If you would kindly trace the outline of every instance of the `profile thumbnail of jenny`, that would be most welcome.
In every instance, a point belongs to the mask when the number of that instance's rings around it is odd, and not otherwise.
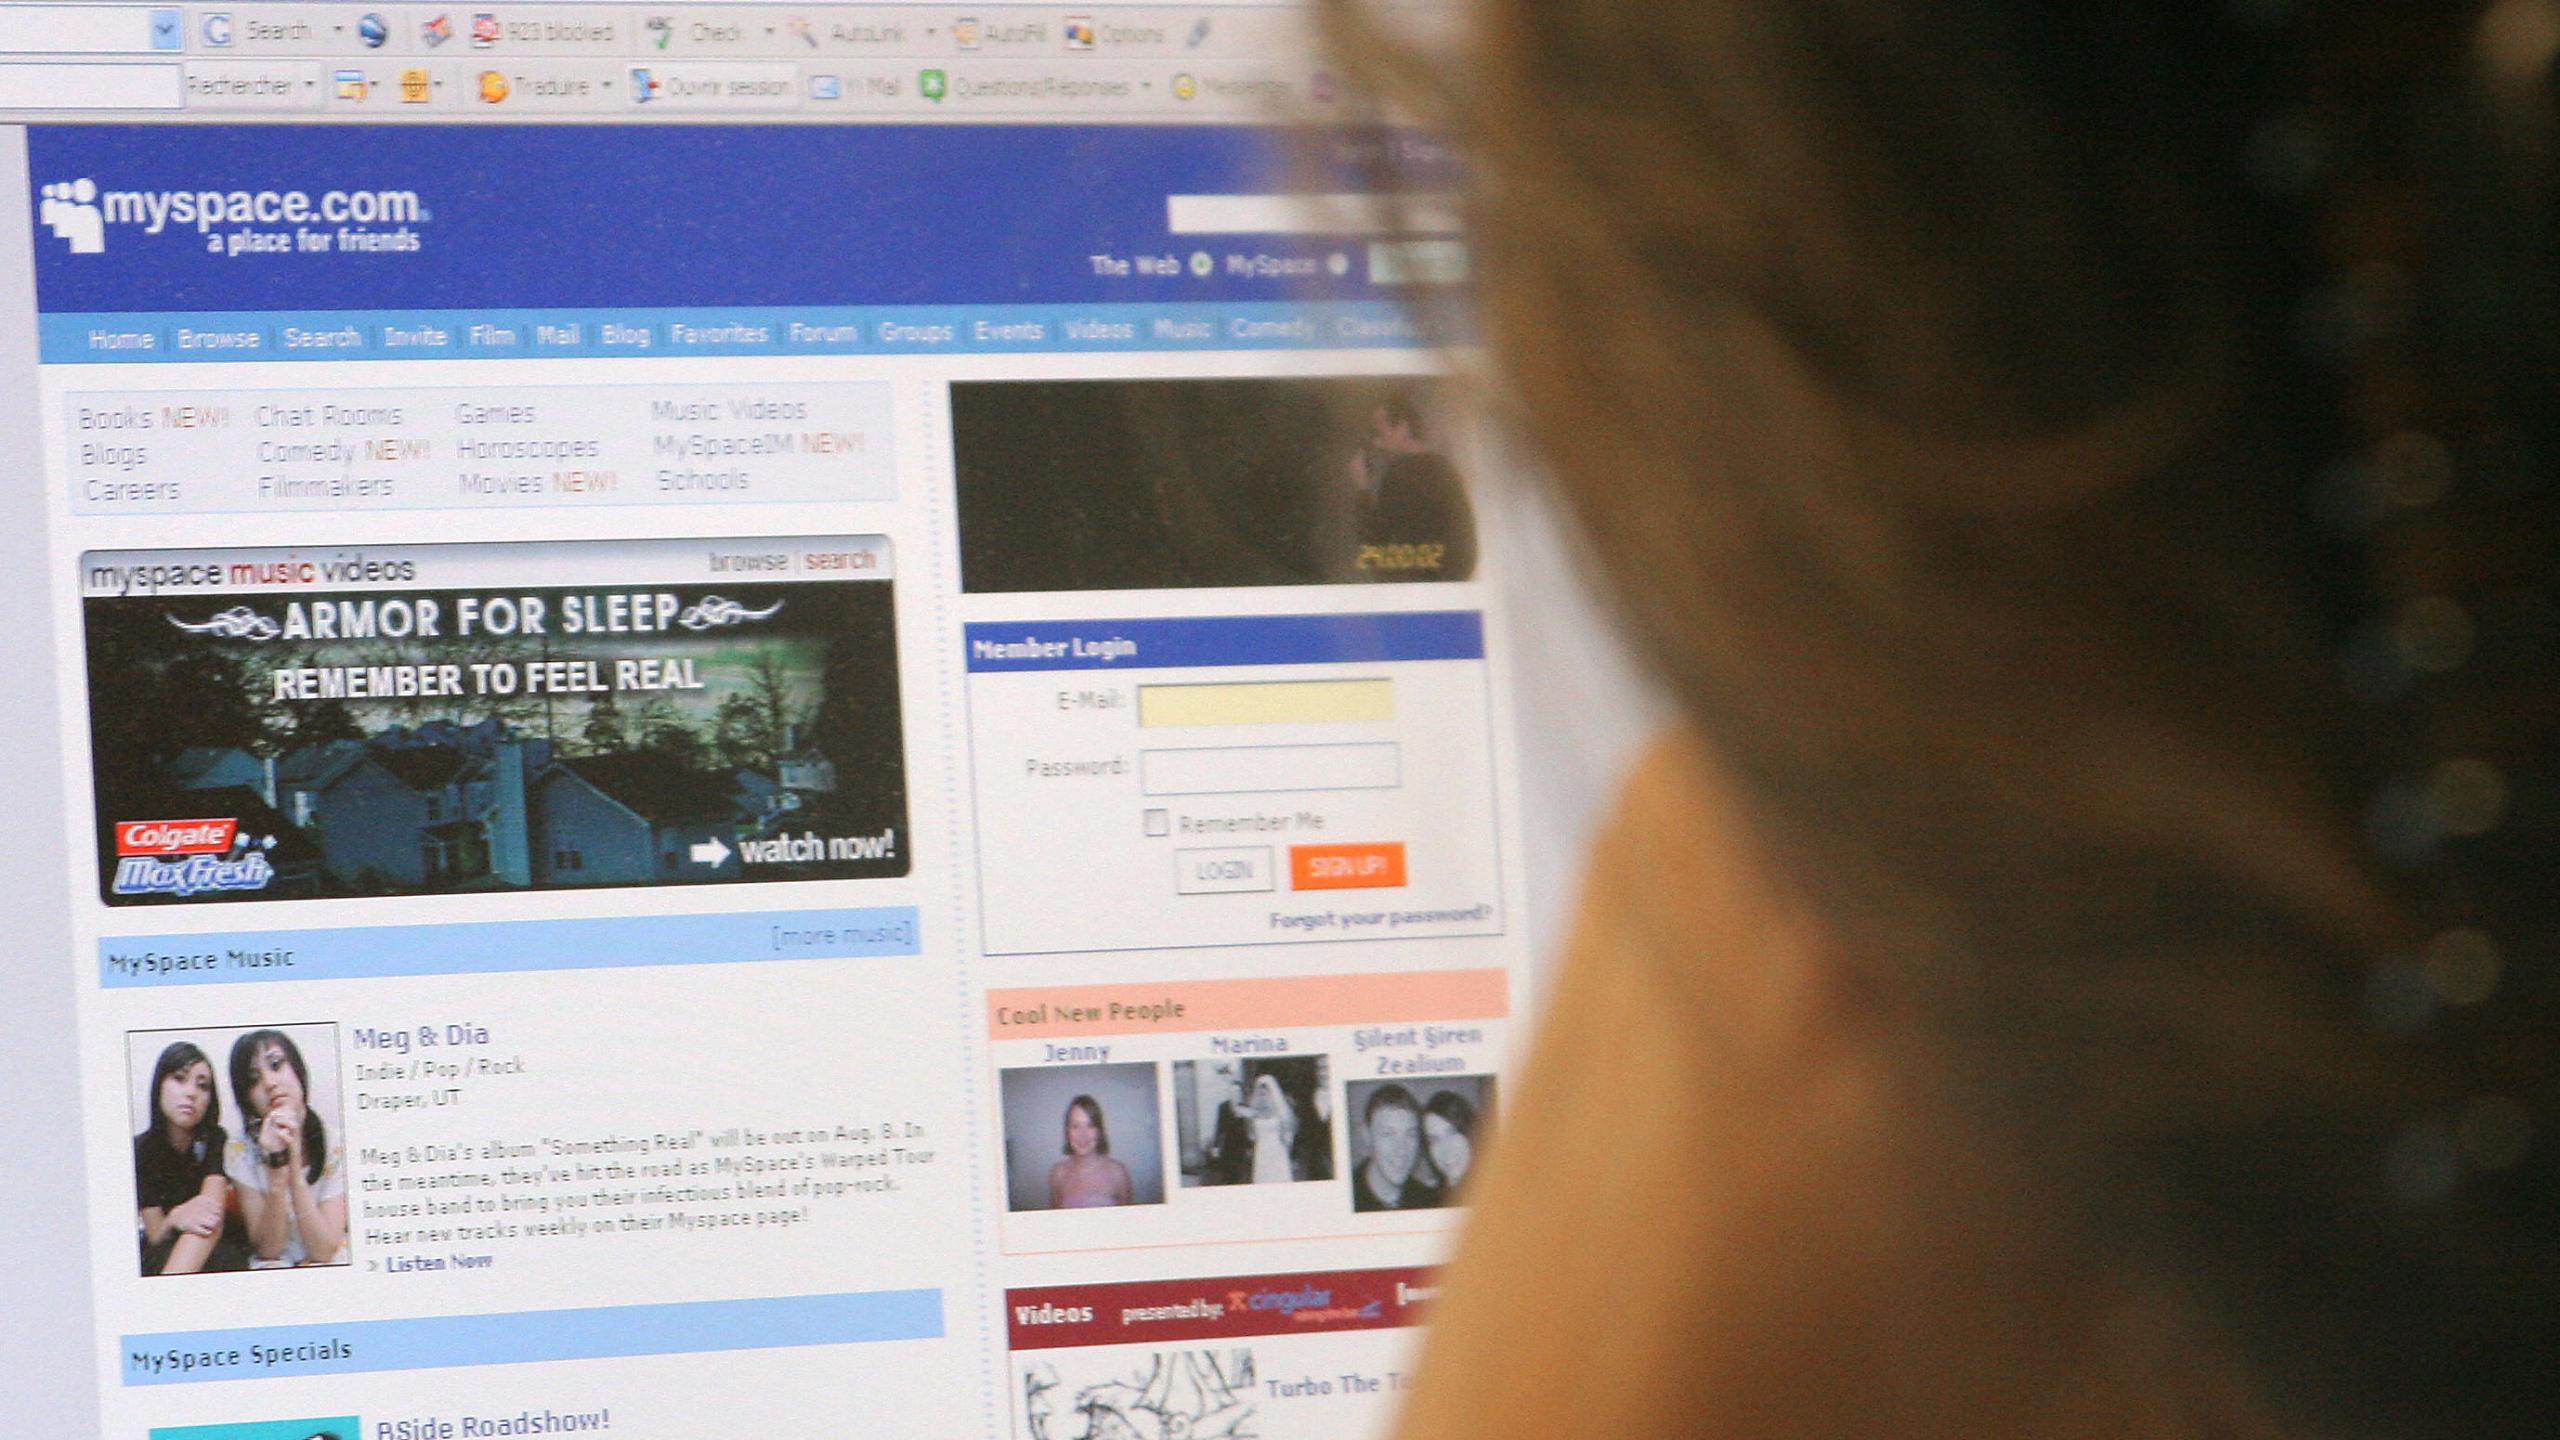
[[[1016,1211],[1073,1209],[1160,1204],[1166,1197],[1156,1065],[1149,1063],[1103,1063],[1005,1070],[1000,1076],[1009,1209]]]
[[[148,1276],[346,1264],[349,1246],[345,1135],[335,1025],[326,1023],[143,1031],[129,1034],[136,1217],[141,1273]]]

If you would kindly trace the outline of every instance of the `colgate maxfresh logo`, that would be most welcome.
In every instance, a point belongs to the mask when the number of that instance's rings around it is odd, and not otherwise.
[[[130,226],[151,237],[172,230],[192,230],[211,252],[222,254],[318,254],[417,250],[421,244],[412,227],[431,218],[418,192],[406,189],[306,190],[106,190],[85,176],[40,187],[39,222],[76,254],[103,253],[110,227]]]
[[[219,854],[230,850],[238,828],[237,819],[193,819],[118,822],[114,828],[118,855]]]
[[[266,890],[278,874],[268,854],[276,847],[276,836],[241,835],[236,817],[116,822],[115,836],[118,853],[110,886],[115,895],[184,898],[204,893]]]

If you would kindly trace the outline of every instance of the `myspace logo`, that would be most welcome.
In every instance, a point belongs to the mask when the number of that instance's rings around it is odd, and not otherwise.
[[[105,191],[87,176],[42,186],[38,219],[75,254],[102,254],[110,226],[131,226],[147,237],[191,230],[210,252],[225,255],[414,251],[422,247],[414,227],[431,218],[420,194],[408,189],[329,190],[318,194],[302,189]]]
[[[54,183],[43,186],[39,214],[41,222],[57,237],[68,243],[71,252],[77,254],[102,253],[105,247],[105,217],[97,201],[99,192],[94,180],[84,177],[75,181]]]

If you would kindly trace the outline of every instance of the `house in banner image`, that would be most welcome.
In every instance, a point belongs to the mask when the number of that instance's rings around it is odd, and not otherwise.
[[[810,798],[835,789],[834,767],[813,750],[795,750],[773,772],[688,769],[646,752],[562,757],[549,740],[521,737],[499,721],[462,725],[439,722],[387,729],[365,740],[338,740],[264,758],[231,748],[185,751],[167,766],[177,788],[200,797],[217,790],[248,795],[290,823],[336,889],[364,892],[632,884],[738,878],[737,842],[785,824]]]
[[[682,770],[651,754],[628,753],[563,759],[545,767],[531,786],[531,809],[540,843],[534,857],[535,883],[570,885],[627,884],[676,879],[735,878],[740,871],[734,852],[749,801],[731,775]]]
[[[386,731],[365,744],[360,755],[312,783],[303,794],[332,877],[356,888],[447,889],[530,884],[522,780],[527,766],[547,759],[548,742],[518,740],[493,723],[467,727],[440,725]]]

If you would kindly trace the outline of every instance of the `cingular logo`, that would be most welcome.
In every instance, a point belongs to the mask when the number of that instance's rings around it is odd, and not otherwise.
[[[104,190],[89,176],[42,186],[38,220],[75,254],[103,253],[110,226],[138,227],[142,235],[157,236],[173,229],[194,231],[209,252],[227,255],[274,253],[372,253],[419,250],[419,237],[411,227],[431,218],[417,191],[407,189],[307,190]]]

